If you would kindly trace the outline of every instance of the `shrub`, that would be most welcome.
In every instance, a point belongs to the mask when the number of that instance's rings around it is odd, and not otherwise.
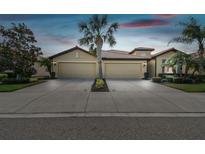
[[[184,78],[183,82],[186,83],[193,83],[193,79],[189,77],[185,77],[187,78]]]
[[[0,81],[3,79],[8,77],[8,75],[6,74],[0,74]]]
[[[160,73],[157,75],[161,78],[165,78],[165,74],[164,73]]]
[[[48,76],[32,76],[32,78],[37,78],[39,80],[46,80],[51,78]]]
[[[152,80],[154,82],[160,83],[161,81],[161,77],[153,77]]]
[[[168,76],[174,76],[174,74],[172,73],[159,73],[158,76],[162,78],[166,78]]]
[[[13,72],[4,72],[6,73],[8,78],[16,78],[16,74]]]
[[[36,74],[37,72],[37,70],[33,67],[29,68],[26,70],[26,75],[24,76],[28,77],[32,77],[31,76]]]
[[[146,72],[144,74],[144,78],[146,81],[149,77],[149,74],[150,73]]]
[[[178,84],[183,83],[184,79],[181,77],[174,77],[173,80],[173,82]]]
[[[199,82],[204,82],[205,80],[205,75],[196,75],[195,77],[195,81],[196,80]]]
[[[29,78],[27,78],[20,80],[16,80],[16,78],[4,78],[6,79],[2,79],[2,83],[5,84],[12,84],[25,83],[29,83],[30,82]]]
[[[162,79],[161,82],[168,82],[168,80],[166,79]]]
[[[38,78],[33,78],[33,77],[29,79],[29,82],[34,82],[38,81]]]
[[[103,88],[105,83],[102,79],[96,79],[95,87],[98,88]]]
[[[51,72],[51,79],[55,79],[55,72]]]
[[[166,77],[167,81],[169,82],[173,82],[173,78],[175,77],[168,76],[170,77]]]

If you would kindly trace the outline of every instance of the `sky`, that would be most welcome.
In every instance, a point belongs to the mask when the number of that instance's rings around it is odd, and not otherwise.
[[[106,50],[112,49],[119,50],[130,51],[137,47],[150,47],[155,48],[155,53],[170,48],[174,47],[177,49],[187,52],[193,52],[197,50],[197,46],[195,44],[189,45],[178,43],[167,44],[171,39],[180,35],[182,28],[177,24],[180,22],[186,22],[191,16],[195,18],[200,24],[205,26],[205,15],[197,14],[188,15],[186,14],[181,15],[171,14],[109,14],[108,17],[108,23],[109,25],[114,22],[117,22],[120,26],[118,30],[114,35],[116,39],[117,43],[114,47],[110,48],[108,44],[104,44],[103,49]],[[78,31],[78,23],[84,21],[84,22],[88,21],[92,14],[64,14],[66,15],[61,14],[57,15],[47,14],[42,15],[38,14],[34,15],[30,14],[29,15],[23,14],[8,15],[0,15],[0,25],[7,27],[11,26],[11,23],[24,23],[33,31],[37,41],[38,41],[37,45],[42,48],[42,51],[46,57],[68,49],[73,47],[77,45],[79,46],[78,40],[84,35]],[[85,49],[89,49],[85,46],[81,47]]]

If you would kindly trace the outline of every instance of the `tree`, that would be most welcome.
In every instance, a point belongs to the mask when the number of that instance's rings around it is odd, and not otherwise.
[[[170,67],[174,70],[174,74],[176,74],[176,68],[180,68],[181,69],[184,65],[185,69],[184,75],[185,77],[187,76],[189,71],[192,70],[193,70],[192,75],[193,77],[195,73],[200,71],[200,64],[205,70],[205,58],[201,58],[192,56],[192,55],[181,52],[179,52],[177,53],[171,57],[163,64],[161,65],[163,66]],[[183,73],[182,70],[177,72],[181,77]]]
[[[10,70],[14,71],[17,75],[17,79],[22,79],[22,78],[30,76],[34,69],[33,68],[34,63],[37,61],[37,57],[42,54],[42,53],[40,48],[36,46],[36,42],[37,42],[31,29],[29,29],[24,23],[14,24],[13,22],[11,27],[6,29],[5,27],[1,26],[0,31],[0,56],[2,60],[0,62],[2,67],[0,68],[3,70]]]
[[[48,58],[42,57],[39,62],[40,62],[40,66],[42,66],[46,67],[46,69],[49,73],[51,77],[52,75],[52,63],[50,59]]]
[[[183,66],[185,66],[185,76],[187,75],[189,70],[192,66],[193,60],[192,61],[192,56],[188,54],[182,52],[178,52],[175,54],[165,62],[162,66],[164,66],[171,67],[174,71],[173,70],[174,74],[177,73],[178,73],[181,77],[183,73],[182,70]],[[176,73],[176,69],[177,67],[178,71]]]
[[[119,26],[118,27],[118,23],[113,23],[110,25],[108,25],[107,16],[108,15],[103,15],[101,16],[97,15],[93,15],[89,20],[88,22],[83,22],[79,23],[79,31],[83,33],[83,37],[80,39],[79,40],[80,45],[86,45],[90,47],[90,51],[95,53],[96,50],[96,52],[98,64],[99,69],[98,70],[99,78],[101,79],[103,78],[102,69],[102,58],[101,54],[103,45],[104,43],[108,43],[111,47],[115,45],[116,44],[116,40],[114,36],[113,37],[114,32],[116,32]]]
[[[199,72],[200,73],[201,66],[204,70],[205,68],[205,58],[197,57],[192,57],[192,61],[191,68],[193,69],[192,76],[194,76],[196,72]]]
[[[205,27],[201,25],[197,22],[197,20],[192,17],[191,17],[188,22],[182,22],[178,24],[183,27],[183,29],[181,35],[181,36],[175,38],[170,41],[169,43],[175,42],[180,43],[184,43],[188,44],[197,43],[198,47],[198,54],[201,59],[203,58],[204,52],[205,34]],[[200,74],[203,70],[203,69],[202,65],[198,64],[200,65]]]

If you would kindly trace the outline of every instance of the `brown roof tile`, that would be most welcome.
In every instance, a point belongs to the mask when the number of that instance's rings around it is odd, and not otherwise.
[[[111,50],[106,50],[108,51],[103,51],[102,54],[102,58],[105,59],[121,59],[119,60],[128,59],[134,60],[137,59],[148,59],[152,58],[150,56],[148,57],[139,57],[132,55],[128,54],[130,53],[125,51]]]
[[[173,51],[178,52],[176,51],[181,52],[183,52],[179,50],[174,48],[169,48],[169,49],[161,51],[153,55],[152,54],[152,58],[154,58],[163,54]]]

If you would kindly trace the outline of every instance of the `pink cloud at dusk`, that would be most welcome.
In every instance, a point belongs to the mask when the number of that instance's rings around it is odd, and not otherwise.
[[[148,28],[156,26],[164,26],[172,24],[168,21],[157,19],[142,19],[144,20],[139,20],[131,22],[120,24],[120,28]]]

